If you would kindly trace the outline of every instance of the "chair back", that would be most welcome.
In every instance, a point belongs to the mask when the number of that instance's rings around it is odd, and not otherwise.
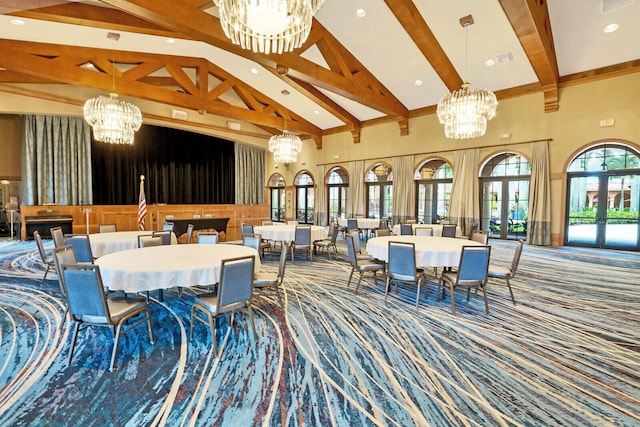
[[[219,241],[219,234],[216,230],[211,232],[199,232],[197,236],[197,243],[200,244],[217,244]]]
[[[404,224],[400,224],[400,234],[403,235],[412,235],[413,233],[413,229],[412,224],[408,223]]]
[[[355,218],[351,218],[347,219],[347,228],[349,232],[356,230],[358,230],[357,219]]]
[[[380,227],[382,228],[378,228],[374,229],[375,235],[376,237],[389,236],[391,234],[389,229],[385,227]]]
[[[331,222],[329,228],[329,232],[328,236],[330,237],[330,242],[331,244],[335,244],[337,240],[339,229],[338,224],[334,222]]]
[[[520,239],[519,239],[517,243],[512,261],[511,268],[511,277],[514,277],[516,273],[519,263],[524,244],[524,240]]]
[[[64,233],[61,227],[54,227],[50,229],[51,236],[53,240],[54,244],[54,247],[60,247],[65,245],[66,244],[65,240]]]
[[[115,224],[99,224],[98,229],[100,234],[101,233],[112,232],[116,232],[117,230],[117,228]]]
[[[356,254],[361,254],[362,251],[361,246],[360,236],[358,232],[356,231],[351,231],[351,232],[347,234],[353,238],[353,242],[354,250]]]
[[[456,237],[457,225],[453,224],[444,224],[442,230],[442,237]]]
[[[485,231],[479,230],[475,230],[471,233],[471,237],[470,240],[475,241],[484,245],[487,245],[488,243],[489,236],[487,232]]]
[[[40,256],[43,263],[45,264],[47,263],[47,259],[46,252],[44,248],[40,234],[36,229],[33,233],[34,240],[35,240],[37,245]]]
[[[433,236],[433,228],[431,227],[416,227],[414,230],[414,234],[417,236]]]
[[[66,244],[72,245],[74,249],[75,255],[78,263],[93,263],[94,260],[90,243],[89,236],[85,234],[70,234],[65,236],[65,240]]]
[[[389,228],[389,224],[388,219],[384,218],[383,217],[380,221],[379,226],[380,229],[387,229]]]
[[[138,238],[138,248],[141,248],[157,246],[163,246],[162,237],[158,236],[154,236],[151,234],[149,235],[139,235]]]
[[[354,241],[357,239],[359,242],[359,237],[353,238],[355,237],[351,234],[347,234],[345,238],[347,246],[348,252],[349,261],[352,266],[355,267],[357,266],[357,262],[355,246]]]
[[[62,264],[61,268],[63,273],[67,294],[70,312],[74,318],[80,319],[85,322],[107,324],[111,323],[110,315],[98,266],[91,264]]]
[[[262,227],[263,226],[273,225],[273,221],[271,220],[262,220],[261,223]]]
[[[295,237],[294,242],[296,246],[300,246],[311,245],[311,226],[305,225],[307,226],[302,226],[298,225],[295,229]]]
[[[473,237],[473,232],[478,230],[479,226],[477,221],[473,221],[471,225],[469,230],[468,233],[469,240],[473,240],[472,235]]]
[[[253,235],[244,235],[243,238],[243,245],[254,249],[259,252],[260,250],[261,238],[259,235],[255,235],[251,234]]]
[[[491,246],[463,246],[460,259],[456,282],[485,281],[487,280]]]
[[[71,245],[65,245],[58,248],[54,248],[53,253],[54,262],[61,292],[65,296],[67,295],[66,286],[64,281],[64,277],[61,266],[65,264],[76,264],[77,262],[73,246]]]
[[[162,241],[162,245],[169,245],[171,244],[172,232],[170,231],[154,231],[151,236],[157,237],[161,237]]]
[[[253,235],[254,233],[254,226],[249,224],[241,223],[241,228],[243,236],[244,235]]]
[[[222,260],[218,294],[219,302],[219,312],[238,309],[237,304],[251,301],[252,297],[254,269],[255,259],[253,255]]]
[[[279,285],[283,282],[286,266],[287,257],[290,246],[287,244],[283,244],[282,246],[279,263],[278,278]]]
[[[169,231],[173,232],[174,230],[174,223],[172,222],[165,222],[162,227],[162,231]]]
[[[413,243],[388,241],[388,273],[390,277],[399,280],[407,280],[411,281],[415,280],[416,274],[415,247]]]
[[[193,230],[194,228],[193,224],[188,224],[186,235],[186,242],[184,243],[190,244],[192,239]]]

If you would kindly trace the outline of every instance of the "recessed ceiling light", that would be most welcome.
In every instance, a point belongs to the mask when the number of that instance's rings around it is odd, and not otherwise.
[[[250,70],[252,74],[258,74],[258,70],[255,68],[251,68],[251,70]]]
[[[604,27],[603,32],[607,33],[611,33],[616,31],[619,27],[619,25],[614,23],[610,24],[608,24],[608,25]]]
[[[485,61],[485,65],[489,67],[495,65],[495,60],[491,59],[489,59]]]
[[[21,19],[13,18],[15,19],[11,19],[11,21],[10,21],[13,25],[20,26],[25,25],[25,21]]]
[[[423,85],[423,81],[419,79],[418,79],[414,81],[414,85],[419,86]]]
[[[356,16],[360,18],[364,17],[366,15],[366,11],[363,9],[360,8],[356,10]]]
[[[176,40],[173,38],[168,38],[166,41],[166,43],[171,44],[175,43]]]
[[[313,113],[317,115],[321,114],[320,113],[318,110],[313,110]]]
[[[87,63],[85,66],[86,68],[91,69],[95,69],[95,67],[93,63]]]

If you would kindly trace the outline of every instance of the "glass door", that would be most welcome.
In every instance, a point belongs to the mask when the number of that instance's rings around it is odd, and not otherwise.
[[[640,174],[631,174],[610,173],[588,176],[572,176],[569,181],[568,203],[569,207],[565,243],[571,245],[619,249],[637,249],[639,240],[638,212],[640,208]]]
[[[483,185],[481,229],[489,231],[489,236],[493,238],[506,239],[525,239],[528,225],[528,208],[529,180],[505,178],[498,180],[484,180]]]

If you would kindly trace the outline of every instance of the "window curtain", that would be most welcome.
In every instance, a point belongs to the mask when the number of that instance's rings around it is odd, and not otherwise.
[[[393,183],[393,203],[392,210],[394,223],[404,223],[407,219],[411,219],[415,217],[415,193],[413,183],[413,164],[414,160],[413,156],[392,157]]]
[[[316,170],[316,177],[315,182],[317,185],[315,192],[315,224],[323,226],[327,224],[326,219],[326,207],[325,196],[326,192],[325,177],[325,165],[320,165]]]
[[[349,194],[348,210],[347,211],[349,217],[364,216],[364,161],[353,161],[349,163],[350,176],[349,183],[350,187]]]
[[[265,150],[244,144],[235,143],[235,179],[236,183],[235,190],[235,202],[238,204],[263,204],[265,199],[264,195],[265,187]]]
[[[27,205],[38,205],[49,204],[70,205],[93,204],[92,191],[91,134],[90,126],[80,117],[37,115],[25,115],[22,164],[23,202]]]
[[[457,224],[465,235],[470,230],[473,223],[478,221],[479,215],[479,181],[477,172],[479,153],[478,149],[460,150],[454,153],[454,174],[452,188],[451,203],[449,215],[450,221]]]
[[[551,206],[550,198],[551,190],[550,185],[549,164],[548,141],[538,141],[533,144],[531,168],[528,220],[527,227],[527,243],[536,245],[551,246]]]

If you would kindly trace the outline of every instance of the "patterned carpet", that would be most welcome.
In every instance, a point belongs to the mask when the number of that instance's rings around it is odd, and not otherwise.
[[[152,301],[151,308],[156,344],[151,346],[145,327],[122,337],[115,373],[108,370],[112,341],[109,330],[94,327],[82,334],[70,367],[66,367],[70,345],[70,321],[63,319],[63,306],[54,272],[41,288],[40,283],[44,269],[33,242],[0,242],[0,426],[61,426],[145,426],[149,425],[282,426],[640,426],[640,254],[587,249],[525,247],[517,277],[512,281],[518,305],[513,306],[507,288],[496,280],[489,287],[490,316],[485,315],[482,296],[473,294],[468,304],[464,293],[456,294],[457,317],[451,316],[449,296],[437,303],[433,281],[417,313],[413,305],[415,291],[403,288],[384,305],[382,287],[367,280],[356,297],[346,286],[349,270],[343,241],[337,262],[319,254],[312,263],[302,259],[286,267],[284,312],[272,292],[258,295],[256,306],[257,343],[247,329],[245,316],[239,314],[231,328],[224,319],[217,330],[222,357],[212,355],[211,338],[203,324],[198,324],[194,341],[188,340],[192,293],[180,296],[166,291],[164,302]],[[493,241],[492,260],[509,263],[514,243]],[[276,272],[278,261],[263,260],[263,270]]]

